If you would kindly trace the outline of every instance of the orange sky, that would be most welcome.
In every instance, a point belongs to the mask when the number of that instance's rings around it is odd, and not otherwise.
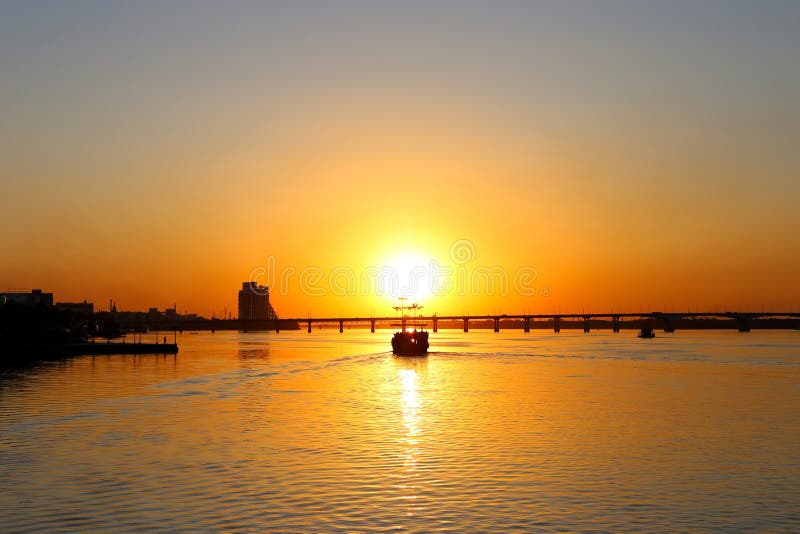
[[[755,16],[735,10],[663,13],[656,7],[629,8],[625,26],[613,17],[565,9],[561,14],[520,6],[514,14],[454,5],[429,14],[421,4],[392,13],[363,6],[349,13],[283,7],[188,14],[168,6],[158,15],[97,8],[89,22],[79,14],[12,8],[0,35],[6,73],[0,104],[1,285],[54,290],[58,301],[90,299],[104,308],[111,297],[124,309],[172,306],[209,316],[234,309],[239,285],[272,256],[278,269],[317,267],[327,280],[338,266],[361,276],[365,268],[415,258],[453,266],[448,250],[456,240],[470,240],[477,256],[460,266],[468,273],[493,266],[512,278],[521,267],[536,271],[533,296],[477,290],[419,299],[438,313],[538,312],[653,308],[800,308],[798,213],[797,95],[800,91],[796,34],[778,9]],[[322,282],[323,297],[305,294],[294,280],[285,293],[274,287],[273,302],[281,316],[387,313],[393,299],[367,294],[336,295]]]

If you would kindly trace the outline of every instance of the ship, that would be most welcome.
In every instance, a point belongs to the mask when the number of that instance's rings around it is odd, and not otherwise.
[[[391,342],[393,354],[401,356],[422,356],[426,355],[429,347],[428,332],[424,330],[424,323],[409,323],[407,319],[406,311],[415,311],[419,310],[423,307],[416,304],[405,306],[402,301],[406,299],[400,299],[401,305],[393,308],[400,312],[401,318],[400,330],[394,334]],[[413,331],[408,329],[413,327]],[[420,327],[419,331],[416,327]]]
[[[650,339],[655,337],[654,329],[650,328],[642,328],[637,336],[637,337],[642,338]]]

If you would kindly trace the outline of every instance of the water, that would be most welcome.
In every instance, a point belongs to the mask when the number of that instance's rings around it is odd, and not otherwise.
[[[3,371],[0,381],[0,531],[189,530],[421,532],[597,530],[686,531],[800,531],[800,332],[684,332],[641,341],[631,333],[590,333],[448,332],[431,335],[432,352],[427,359],[399,358],[387,353],[390,332],[323,332],[182,334],[179,356],[95,356]]]

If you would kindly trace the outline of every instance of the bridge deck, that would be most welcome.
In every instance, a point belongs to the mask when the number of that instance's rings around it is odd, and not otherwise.
[[[717,318],[740,319],[775,318],[800,318],[800,312],[661,312],[615,313],[570,313],[546,314],[450,315],[407,316],[407,319],[429,321],[484,320],[508,320],[577,319],[626,319],[639,318],[668,319],[675,320],[685,318]],[[400,316],[384,316],[382,317],[330,317],[280,318],[281,321],[292,321],[300,323],[306,323],[310,321],[314,323],[363,322],[369,323],[373,321],[377,322],[400,321]]]

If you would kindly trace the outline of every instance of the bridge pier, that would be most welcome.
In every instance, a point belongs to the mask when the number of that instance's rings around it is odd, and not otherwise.
[[[438,318],[435,314],[432,319],[433,323],[433,333],[437,333],[438,331]]]
[[[343,320],[339,320],[339,333],[343,333],[343,325],[344,321]]]
[[[553,317],[554,329],[554,333],[560,333],[560,316],[555,316]]]
[[[673,333],[675,332],[675,328],[674,323],[675,319],[671,318],[666,318],[664,319],[665,323],[664,332],[669,333]]]
[[[528,315],[523,318],[524,324],[524,332],[529,334],[530,330],[530,325],[531,319]]]
[[[612,318],[612,329],[613,333],[619,333],[620,331],[620,317],[617,315],[613,315]]]
[[[584,321],[584,333],[589,333],[590,331],[590,318],[589,316],[585,316],[583,317]]]
[[[307,323],[307,332],[310,333],[311,333],[312,329],[311,324],[311,320],[308,320]]]
[[[669,333],[675,333],[675,321],[681,318],[681,316],[672,314],[669,315],[662,312],[654,312],[648,316],[650,317],[662,320],[664,323],[664,332]]]
[[[468,327],[469,319],[466,317],[464,317],[463,320],[463,330],[464,332],[468,332],[469,330],[469,325]]]
[[[371,333],[375,333],[375,320],[373,317],[370,321],[371,327]]]
[[[499,321],[500,321],[499,317],[495,317],[493,318],[494,322],[494,332],[497,333],[500,331],[499,325]]]
[[[276,319],[275,322],[275,332],[278,333],[280,332],[280,325],[279,320]]]

